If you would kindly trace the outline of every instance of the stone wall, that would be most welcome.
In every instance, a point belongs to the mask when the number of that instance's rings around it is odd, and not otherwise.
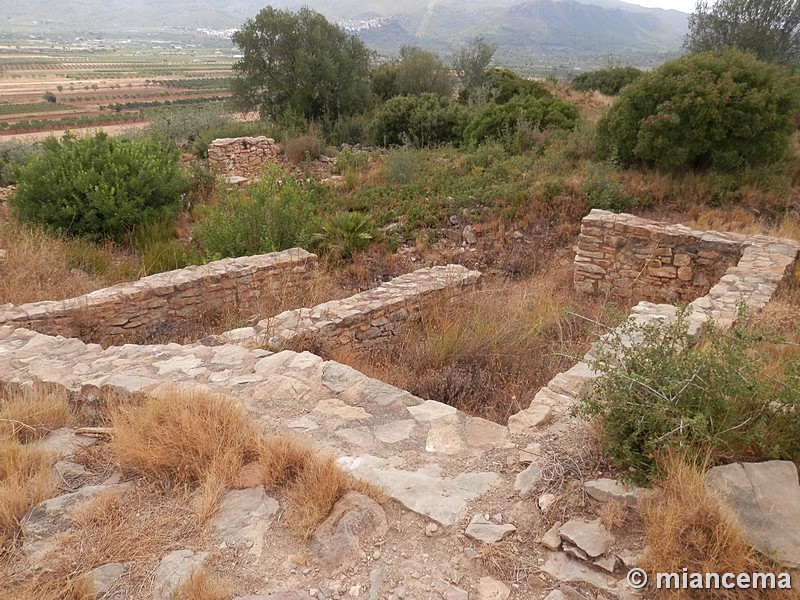
[[[344,299],[324,303],[314,307],[291,310],[261,321],[255,326],[233,330],[206,340],[210,344],[234,343],[252,348],[263,347],[276,350],[291,346],[303,345],[327,351],[373,346],[384,342],[403,328],[408,319],[419,313],[422,306],[433,299],[444,295],[455,296],[477,283],[481,275],[479,271],[472,271],[460,265],[451,265],[420,269],[398,277],[377,287]]]
[[[0,306],[0,324],[26,328],[48,334],[79,338],[86,341],[111,341],[162,326],[170,322],[190,320],[214,310],[233,309],[244,311],[256,310],[260,297],[270,293],[285,293],[301,286],[311,277],[317,266],[317,256],[299,248],[263,255],[221,260],[203,265],[152,275],[131,283],[121,284],[63,301],[46,301],[17,306],[10,305]]]
[[[576,250],[574,278],[576,290],[592,294],[601,293],[630,298],[668,301],[690,301],[705,294],[741,256],[747,237],[740,234],[695,231],[685,226],[659,223],[627,214],[618,214],[594,209],[583,220]]]
[[[281,151],[273,139],[263,136],[257,137],[225,138],[213,140],[208,149],[208,163],[211,170],[220,172],[226,175],[253,178],[260,174],[263,163],[274,161]]]

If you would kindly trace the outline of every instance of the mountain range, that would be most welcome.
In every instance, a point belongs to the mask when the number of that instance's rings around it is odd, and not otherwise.
[[[679,11],[645,8],[617,0],[403,0],[273,0],[272,6],[296,10],[305,4],[360,36],[370,46],[382,51],[396,51],[401,45],[414,45],[447,52],[480,34],[502,49],[518,52],[567,51],[601,53],[638,52],[668,52],[678,50],[687,29],[687,15]],[[264,7],[263,0],[40,0],[33,2],[0,1],[0,29],[41,34],[59,32],[119,34],[167,27],[225,29],[238,27]]]

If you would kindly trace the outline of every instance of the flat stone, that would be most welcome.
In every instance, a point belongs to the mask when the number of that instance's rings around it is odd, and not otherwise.
[[[42,439],[31,445],[46,452],[52,453],[59,458],[68,458],[75,454],[79,449],[92,445],[97,442],[97,438],[75,434],[73,429],[66,428],[60,428],[49,433]]]
[[[267,595],[251,595],[234,597],[233,600],[310,600],[310,597],[307,591],[295,590],[289,590],[285,591],[280,591]]]
[[[409,418],[390,422],[375,428],[374,432],[374,436],[383,443],[392,444],[408,439],[417,422]]]
[[[379,486],[385,493],[416,513],[428,517],[441,525],[449,526],[456,522],[467,503],[489,490],[499,477],[496,473],[487,472],[463,473],[451,479],[440,476],[438,469],[421,469],[417,471],[405,471],[392,466],[387,460],[368,455],[364,455],[354,459],[340,460],[354,475]]]
[[[465,531],[466,536],[483,543],[490,544],[498,542],[508,535],[516,531],[516,526],[509,524],[495,524],[488,520],[482,515],[475,515],[471,520]]]
[[[508,420],[508,430],[514,434],[528,434],[545,424],[550,420],[552,411],[550,407],[542,404],[533,404],[528,408],[515,414],[510,416]]]
[[[404,405],[415,397],[406,391],[377,380],[366,378],[359,386],[359,396],[360,400],[369,404],[377,404],[381,406],[389,406],[395,404]]]
[[[313,412],[329,416],[333,416],[345,420],[359,420],[368,419],[373,416],[361,407],[357,406],[352,406],[336,398],[322,400],[314,407]]]
[[[386,534],[388,527],[384,511],[375,501],[365,495],[350,491],[335,504],[330,514],[313,534],[309,549],[316,563],[330,576],[336,576],[367,557],[361,546],[374,538],[378,538]]]
[[[184,584],[191,576],[193,572],[201,568],[208,554],[204,552],[196,553],[187,549],[169,552],[162,559],[154,574],[153,587],[153,600],[171,600],[180,586]]]
[[[598,558],[592,561],[595,565],[606,571],[610,573],[615,573],[617,566],[617,556],[603,556],[605,557]]]
[[[550,554],[542,566],[542,570],[559,580],[567,582],[584,583],[609,593],[623,600],[632,600],[639,597],[624,588],[622,583],[609,579],[609,574],[597,571],[586,563],[571,558],[561,551]]]
[[[746,541],[762,553],[773,558],[781,564],[793,568],[800,568],[800,490],[797,467],[791,461],[768,461],[760,463],[735,463],[709,469],[705,479],[707,489],[717,494],[730,511],[741,530]]]
[[[488,449],[503,446],[508,440],[508,429],[500,424],[480,418],[474,417],[469,417],[464,425],[464,436],[470,448],[476,448]]]
[[[89,585],[95,598],[101,598],[112,590],[113,586],[123,576],[126,567],[120,563],[109,563],[91,570],[79,577],[79,581],[86,581]]]
[[[386,579],[388,573],[386,567],[379,567],[371,571],[369,576],[370,582],[369,600],[379,600],[380,596],[380,591]]]
[[[490,577],[482,577],[479,582],[478,587],[478,600],[507,600],[512,592],[505,584]]]
[[[434,588],[441,596],[445,600],[468,600],[468,592],[453,585],[443,579],[439,579],[435,584]]]
[[[514,488],[518,493],[520,497],[524,499],[530,496],[541,472],[541,467],[535,462],[531,462],[531,464],[524,470],[517,475],[515,479]]]
[[[230,546],[244,546],[248,552],[260,558],[264,547],[265,535],[280,508],[278,502],[267,495],[263,485],[247,489],[231,491],[225,494],[221,501],[219,511],[211,523],[216,535]]]
[[[421,421],[428,422],[437,420],[457,413],[457,409],[449,405],[434,401],[427,400],[418,405],[406,407],[407,409],[417,421]]]
[[[601,479],[589,480],[585,482],[584,489],[588,495],[597,500],[603,502],[614,501],[622,503],[629,507],[635,508],[645,492],[643,488],[625,484],[613,479],[603,478]]]
[[[303,400],[311,391],[311,387],[302,381],[296,378],[282,375],[270,375],[263,378],[254,376],[251,382],[258,384],[252,395],[252,400],[263,404],[267,404],[273,402],[297,402]]]
[[[324,365],[322,375],[322,384],[335,393],[341,392],[365,379],[365,376],[360,372],[346,365],[333,361],[327,361]]]
[[[350,428],[341,428],[336,430],[336,435],[342,438],[350,444],[363,447],[370,447],[374,442],[374,438],[371,432],[368,428],[360,428],[356,429]]]
[[[437,453],[449,455],[457,455],[466,453],[467,447],[460,435],[453,424],[440,420],[431,422],[426,442],[425,451],[433,453]]]
[[[599,519],[592,521],[586,521],[582,519],[571,519],[561,527],[558,532],[562,538],[574,544],[593,558],[603,555],[613,542],[614,538],[604,527]]]
[[[312,431],[318,429],[319,427],[318,423],[306,415],[305,415],[286,422],[286,425],[291,428],[300,430],[305,431]]]

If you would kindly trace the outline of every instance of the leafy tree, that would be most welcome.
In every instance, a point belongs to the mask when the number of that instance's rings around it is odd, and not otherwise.
[[[707,0],[699,0],[694,13],[689,18],[689,30],[684,43],[685,47],[692,52],[700,52],[731,47],[755,54],[761,60],[783,64],[795,62],[800,59],[800,0],[719,0],[710,7]]]
[[[712,52],[690,55],[663,65],[658,69],[644,75],[622,91],[617,102],[598,124],[597,153],[602,158],[614,158],[628,163],[639,160],[665,169],[711,167],[722,169],[736,169],[749,162],[775,162],[784,156],[795,126],[794,117],[798,107],[798,80],[789,76],[781,67],[763,62],[738,50],[729,49],[721,53]]]
[[[266,6],[254,19],[248,19],[242,28],[231,37],[242,51],[243,56],[233,67],[236,75],[232,83],[233,98],[239,106],[246,109],[258,108],[263,117],[280,118],[297,114],[310,122],[325,119],[335,120],[339,115],[358,112],[368,100],[368,65],[370,53],[359,39],[327,21],[324,16],[305,7],[295,13]]]
[[[57,99],[55,95],[51,91],[47,91],[43,94],[43,98],[46,102],[51,103],[56,103]]]
[[[456,54],[453,60],[453,69],[460,81],[462,90],[471,90],[479,86],[497,49],[497,46],[486,42],[482,36],[478,36],[465,48],[461,48]]]
[[[417,95],[425,93],[432,93],[444,96],[449,96],[452,90],[453,84],[449,69],[435,54],[415,47],[406,46],[401,49],[399,61],[382,65],[373,72],[372,79],[373,91],[384,100],[397,96],[406,95]]]
[[[178,150],[168,151],[159,144],[145,138],[134,140],[117,139],[100,132],[94,136],[80,139],[67,135],[61,142],[52,137],[42,142],[42,151],[28,159],[16,174],[17,188],[10,201],[22,222],[43,224],[58,231],[98,239],[108,238],[121,241],[139,224],[156,221],[179,208],[188,182],[179,169]]]
[[[571,83],[574,89],[580,91],[587,91],[596,90],[606,95],[613,96],[618,95],[622,88],[636,80],[642,75],[642,71],[634,67],[611,67],[591,72],[583,73],[575,77]]]
[[[377,144],[383,146],[410,144],[416,147],[424,147],[446,143],[457,143],[461,141],[463,130],[469,120],[469,114],[466,108],[447,98],[431,93],[427,93],[417,96],[400,96],[390,99],[383,105],[370,125],[370,133]]]

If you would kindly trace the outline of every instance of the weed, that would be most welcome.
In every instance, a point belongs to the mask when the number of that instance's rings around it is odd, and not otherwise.
[[[319,158],[321,153],[322,145],[321,141],[315,136],[310,134],[295,138],[289,139],[284,144],[284,152],[289,161],[295,164],[299,164]]]

